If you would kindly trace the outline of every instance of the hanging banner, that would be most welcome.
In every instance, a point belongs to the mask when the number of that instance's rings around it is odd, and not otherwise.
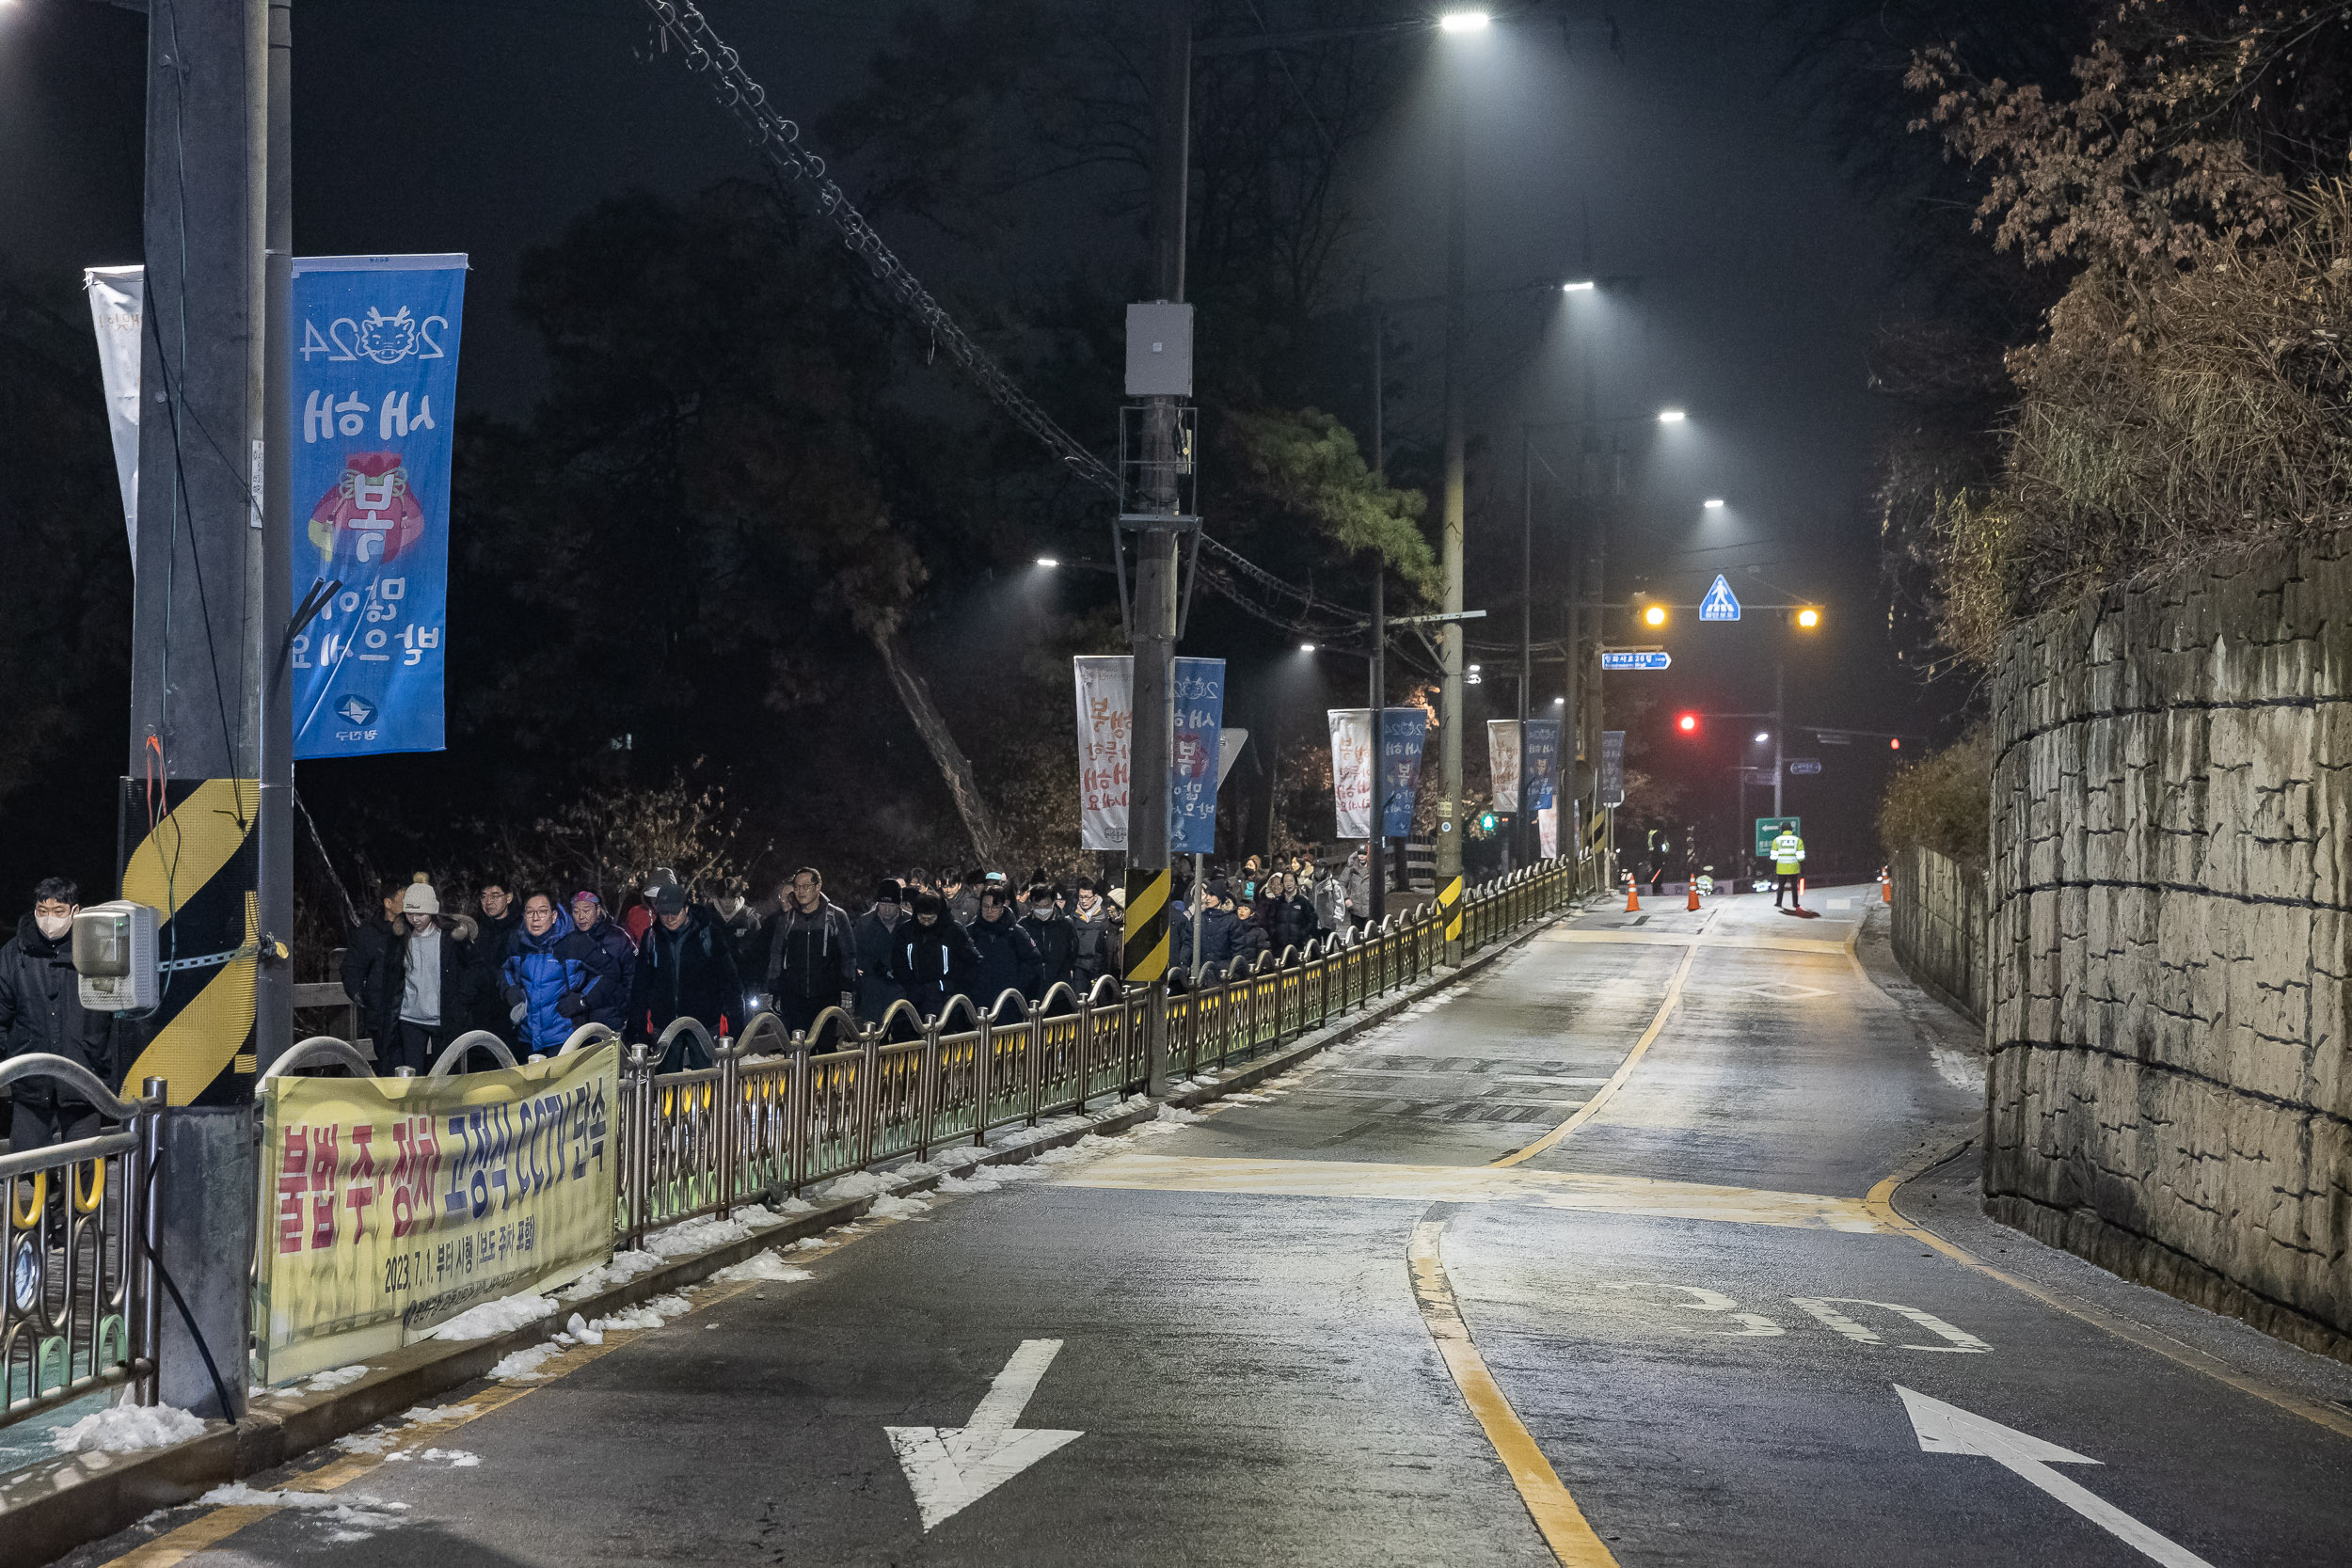
[[[342,584],[291,641],[295,758],[305,760],[444,749],[445,606],[449,569],[449,496],[466,258],[462,254],[295,259],[291,267],[294,356],[290,376],[293,506],[292,591],[297,606],[329,582]]]
[[[1625,798],[1624,767],[1623,757],[1625,731],[1602,731],[1598,769],[1598,804],[1607,807],[1622,807]]]
[[[143,266],[85,269],[85,285],[95,328],[111,438],[122,498],[132,561],[136,561],[136,516],[142,340]]]
[[[1518,721],[1511,720],[1489,720],[1486,724],[1489,751],[1491,807],[1498,812],[1516,813],[1518,809],[1520,772],[1520,739]]]
[[[1417,801],[1418,777],[1422,761],[1430,714],[1426,709],[1417,707],[1383,708],[1381,731],[1383,814],[1383,833],[1387,838],[1409,838]]]
[[[1559,814],[1556,805],[1548,804],[1538,808],[1536,814],[1539,835],[1539,852],[1544,859],[1556,858],[1559,852]]]
[[[1225,687],[1225,660],[1213,658],[1178,657],[1173,660],[1174,713],[1171,755],[1169,845],[1171,852],[1207,854],[1215,850],[1216,794],[1220,781],[1221,722]]]
[[[1532,720],[1527,722],[1524,738],[1523,774],[1532,808],[1539,812],[1556,806],[1555,785],[1560,735],[1560,721],[1556,720]]]
[[[278,1078],[268,1080],[263,1116],[264,1219],[256,1280],[259,1369],[267,1385],[393,1353],[474,1305],[564,1283],[612,1257],[616,1176],[610,1135],[616,1108],[618,1045],[608,1044],[510,1069],[432,1078]]]
[[[1336,821],[1335,836],[1341,839],[1367,839],[1371,834],[1373,775],[1371,753],[1371,709],[1327,709],[1331,744]]]
[[[1131,657],[1127,656],[1086,656],[1074,658],[1080,772],[1081,842],[1086,850],[1122,850],[1126,849],[1131,752]]]

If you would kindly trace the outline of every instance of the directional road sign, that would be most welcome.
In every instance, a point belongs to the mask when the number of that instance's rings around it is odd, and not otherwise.
[[[1822,772],[1821,761],[1817,758],[1787,758],[1787,769],[1789,774],[1799,776],[1817,775]]]
[[[1671,655],[1663,650],[1603,650],[1601,656],[1603,671],[1663,671],[1671,667]]]
[[[1705,622],[1737,622],[1741,616],[1740,605],[1724,575],[1719,573],[1700,605],[1699,618]]]
[[[1759,858],[1770,852],[1773,840],[1784,831],[1802,836],[1801,816],[1782,816],[1778,817],[1759,817],[1755,819],[1756,853]]]

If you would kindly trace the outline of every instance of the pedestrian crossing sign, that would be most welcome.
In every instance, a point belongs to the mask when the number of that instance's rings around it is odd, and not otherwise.
[[[1740,605],[1724,575],[1718,574],[1701,604],[1699,618],[1707,622],[1736,622],[1741,618]]]

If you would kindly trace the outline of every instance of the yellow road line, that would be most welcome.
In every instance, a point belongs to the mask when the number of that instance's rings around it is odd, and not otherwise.
[[[1694,944],[1687,948],[1673,975],[1664,997],[1653,1020],[1608,1082],[1565,1120],[1540,1138],[1491,1163],[1495,1167],[1516,1166],[1558,1145],[1603,1109],[1626,1083],[1658,1036],[1678,1002],[1699,948]]]
[[[1858,1199],[1612,1175],[1471,1166],[1412,1165],[1361,1162],[1148,1155],[1119,1150],[1056,1176],[1056,1184],[1102,1189],[1220,1193],[1320,1198],[1517,1204],[1563,1210],[1877,1234],[1883,1226]]]
[[[1893,1193],[1903,1183],[1961,1153],[1974,1139],[1965,1139],[1893,1173],[1872,1187],[1863,1202],[1881,1224],[1959,1263],[2095,1328],[2123,1339],[2343,1436],[2352,1437],[2352,1413],[2304,1397],[2237,1370],[2185,1342],[2083,1301],[2046,1289],[1989,1263],[1899,1213],[1892,1205]]]
[[[1412,1288],[1426,1328],[1454,1381],[1547,1543],[1564,1568],[1618,1568],[1617,1560],[1591,1527],[1489,1370],[1460,1313],[1445,1272],[1440,1250],[1445,1222],[1423,1220],[1415,1226],[1408,1254]]]

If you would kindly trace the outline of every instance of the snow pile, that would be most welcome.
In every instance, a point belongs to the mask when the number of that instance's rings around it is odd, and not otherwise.
[[[478,1467],[482,1462],[479,1455],[467,1450],[431,1447],[421,1450],[405,1450],[386,1455],[387,1462],[399,1463],[418,1462],[437,1463],[452,1468]]]
[[[564,1299],[577,1300],[628,1281],[661,1266],[663,1259],[649,1251],[617,1250],[611,1261],[593,1269],[559,1293]]]
[[[365,1495],[344,1495],[327,1492],[257,1489],[239,1482],[216,1487],[198,1499],[199,1506],[262,1506],[310,1511],[328,1528],[326,1538],[329,1544],[346,1544],[367,1540],[379,1531],[404,1524],[400,1516],[409,1505]]]
[[[466,1341],[495,1338],[531,1324],[548,1317],[557,1309],[557,1303],[549,1297],[525,1292],[485,1303],[469,1309],[437,1327],[430,1337],[440,1340]]]
[[[977,1167],[965,1176],[943,1179],[936,1190],[942,1195],[956,1196],[996,1191],[1006,1185],[1020,1181],[1041,1179],[1048,1173],[1033,1164]]]
[[[945,1173],[942,1167],[921,1162],[911,1162],[892,1168],[889,1174],[892,1179],[901,1183],[934,1177]]]
[[[797,1241],[789,1244],[788,1251],[817,1251],[829,1250],[834,1243],[827,1239],[817,1237],[808,1237]]]
[[[842,1176],[809,1189],[810,1195],[819,1202],[827,1204],[873,1196],[888,1193],[895,1184],[892,1180],[875,1173],[860,1171]]]
[[[494,1366],[489,1374],[492,1379],[503,1381],[541,1381],[546,1375],[538,1370],[545,1362],[560,1353],[562,1348],[552,1343],[545,1343],[511,1353]]]
[[[757,1231],[784,1223],[786,1215],[758,1204],[739,1208],[728,1219],[707,1216],[688,1220],[647,1236],[646,1247],[662,1259],[668,1259],[707,1251],[733,1242],[748,1239]]]
[[[566,1347],[577,1344],[601,1345],[604,1337],[601,1331],[589,1325],[580,1313],[574,1312],[569,1318],[563,1331],[555,1336],[554,1342]]]
[[[590,1327],[600,1334],[615,1330],[647,1330],[661,1327],[668,1322],[691,1310],[691,1304],[681,1295],[673,1293],[655,1297],[634,1307],[596,1321]]]
[[[164,1447],[201,1435],[205,1423],[186,1410],[162,1405],[147,1407],[125,1404],[98,1412],[51,1433],[51,1442],[58,1452],[129,1452]]]
[[[356,1381],[366,1374],[370,1368],[356,1364],[314,1373],[301,1391],[310,1393],[326,1392]]]
[[[868,1217],[880,1219],[907,1219],[920,1215],[928,1210],[929,1204],[919,1198],[904,1197],[885,1194],[875,1198],[867,1212]]]
[[[1154,1120],[1161,1123],[1172,1123],[1179,1124],[1196,1122],[1204,1118],[1202,1113],[1171,1104],[1163,1103],[1158,1109]]]
[[[732,1284],[764,1281],[784,1282],[804,1281],[813,1277],[809,1271],[784,1262],[776,1251],[766,1251],[722,1270],[713,1276],[715,1282]]]
[[[1228,1102],[1243,1104],[1261,1104],[1270,1102],[1271,1096],[1259,1093],[1239,1093],[1226,1097]]]
[[[982,1147],[974,1145],[961,1145],[934,1154],[931,1161],[933,1166],[951,1171],[961,1170],[988,1157],[989,1150]]]
[[[409,1425],[421,1425],[453,1421],[478,1414],[479,1406],[473,1403],[435,1406],[415,1406],[403,1413],[399,1419]]]

